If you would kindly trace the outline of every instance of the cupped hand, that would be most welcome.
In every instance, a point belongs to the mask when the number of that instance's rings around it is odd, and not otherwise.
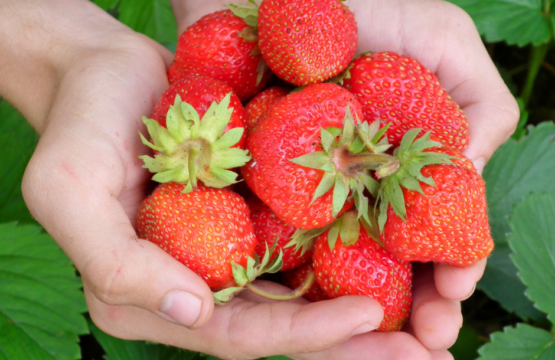
[[[470,143],[463,154],[474,162],[477,170],[481,173],[485,165],[497,148],[508,139],[515,129],[519,118],[519,108],[514,98],[500,76],[486,50],[471,18],[464,11],[452,4],[441,0],[372,0],[347,0],[347,5],[355,14],[359,29],[358,52],[373,51],[393,51],[416,59],[433,72],[450,95],[459,105],[469,120]],[[441,264],[418,266],[415,275],[415,289],[423,287],[426,295],[420,298],[415,297],[411,319],[408,330],[429,349],[438,350],[448,348],[456,339],[461,322],[459,302],[471,296],[485,268],[487,260],[485,259],[472,266],[464,268]]]

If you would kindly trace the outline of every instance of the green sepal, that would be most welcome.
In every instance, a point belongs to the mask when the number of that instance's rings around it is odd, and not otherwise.
[[[329,191],[334,185],[336,180],[335,181],[335,176],[333,173],[327,172],[323,175],[323,177],[321,181],[316,189],[312,200],[310,204],[311,206],[314,202],[314,201]]]
[[[243,290],[243,288],[241,287],[231,287],[219,291],[217,292],[212,292],[213,296],[214,302],[217,305],[224,305],[232,299],[235,295],[237,293]]]
[[[212,146],[212,151],[216,152],[230,148],[235,145],[240,141],[242,137],[244,132],[244,128],[233,128],[224,133],[221,137],[214,142]]]
[[[189,192],[196,187],[199,181],[210,187],[221,188],[237,182],[237,174],[229,169],[241,167],[247,163],[251,158],[246,150],[232,148],[242,139],[244,128],[234,128],[224,132],[230,121],[234,109],[229,107],[231,100],[231,93],[227,93],[220,103],[213,102],[204,115],[201,121],[197,112],[190,104],[183,102],[178,94],[174,103],[169,109],[166,116],[166,128],[160,125],[157,121],[143,117],[143,121],[148,129],[152,142],[150,142],[141,134],[141,141],[158,153],[154,156],[140,156],[144,163],[143,167],[154,173],[153,180],[160,182],[175,182],[186,185],[184,192]]]
[[[239,287],[243,287],[245,285],[249,282],[249,278],[248,273],[252,273],[252,267],[254,260],[250,256],[247,261],[247,269],[246,269],[232,261],[230,261],[232,266],[232,272],[236,283]],[[249,271],[249,265],[251,269]]]
[[[341,138],[338,145],[341,147],[352,144],[354,140],[355,136],[355,128],[354,119],[349,106],[347,106],[345,116],[343,121],[344,125]]]
[[[341,216],[341,222],[339,231],[339,235],[343,244],[346,246],[354,245],[358,239],[360,235],[360,225],[357,214],[353,212],[347,212]]]
[[[377,200],[379,204],[379,208],[378,223],[380,232],[382,232],[387,221],[387,212],[390,205],[396,214],[404,221],[406,220],[406,206],[402,188],[412,191],[416,191],[425,196],[421,186],[421,182],[432,186],[436,186],[432,177],[425,177],[421,171],[425,166],[434,165],[446,165],[457,166],[451,161],[454,157],[443,153],[439,153],[425,150],[436,147],[444,147],[439,142],[430,140],[430,131],[419,138],[416,138],[422,129],[417,128],[407,131],[402,140],[399,147],[393,153],[394,157],[398,159],[399,164],[397,169],[389,168],[384,168],[380,169],[375,173],[378,177],[382,178],[378,192]]]
[[[261,262],[255,253],[255,258],[249,257],[248,256],[246,268],[230,260],[232,268],[232,273],[237,286],[227,288],[217,292],[213,292],[214,302],[219,305],[222,305],[230,301],[233,297],[244,289],[247,284],[253,282],[256,278],[265,273],[274,273],[280,270],[283,265],[283,252],[280,248],[280,251],[273,261],[269,262],[275,250],[277,239],[276,240],[270,249],[266,243],[266,252]]]
[[[301,255],[304,255],[306,251],[307,251],[313,247],[314,241],[315,238],[321,235],[331,227],[333,223],[321,228],[310,229],[312,230],[298,229],[296,230],[291,237],[291,241],[285,245],[285,248],[295,246],[295,252],[301,251]]]
[[[204,115],[200,123],[198,136],[206,140],[211,144],[215,143],[223,134],[231,118],[233,112],[233,108],[229,108],[231,93],[228,93],[221,101],[220,103],[212,102],[212,103]]]
[[[328,245],[330,250],[333,251],[334,248],[339,236],[341,224],[341,218],[340,218],[336,220],[335,220],[328,232],[328,236],[327,241],[328,239]]]
[[[342,72],[335,76],[329,79],[327,82],[336,84],[341,85],[343,85],[345,79],[350,79],[351,77],[350,71],[354,65],[352,61]]]
[[[390,170],[392,166],[395,171],[398,166],[398,161],[390,155],[379,152],[387,150],[389,146],[385,132],[387,125],[381,130],[379,121],[369,124],[365,122],[356,125],[350,106],[347,106],[343,120],[343,129],[334,127],[320,128],[320,135],[321,145],[324,151],[316,151],[288,160],[300,166],[325,171],[313,195],[310,206],[319,198],[333,189],[332,198],[332,216],[337,218],[347,200],[354,199],[355,205],[359,211],[359,217],[366,216],[369,200],[364,194],[364,188],[368,189],[372,195],[376,198],[379,185],[370,175],[370,171],[383,168]]]
[[[335,176],[335,185],[333,190],[332,209],[332,216],[336,217],[342,209],[347,199],[349,193],[349,189],[348,181],[345,176],[341,172],[337,172]]]
[[[324,151],[328,152],[330,151],[334,141],[336,137],[327,129],[320,128],[321,134],[322,148],[323,146]]]
[[[257,28],[258,24],[258,6],[254,0],[248,0],[252,5],[235,4],[233,3],[224,5],[232,11],[234,15],[239,17],[244,20],[246,24],[252,27]]]
[[[327,153],[319,151],[315,151],[317,152],[312,152],[290,160],[290,161],[294,163],[305,167],[317,169],[321,169],[325,164],[331,160],[329,155]]]

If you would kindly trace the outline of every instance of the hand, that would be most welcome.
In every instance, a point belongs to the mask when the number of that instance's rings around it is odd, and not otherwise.
[[[392,51],[415,58],[435,74],[443,86],[468,117],[470,126],[470,144],[463,154],[473,161],[480,174],[486,163],[498,147],[508,139],[515,129],[519,118],[518,105],[499,75],[484,46],[472,20],[464,11],[450,3],[440,0],[391,0],[385,1],[349,0],[345,2],[355,14],[359,29],[359,39],[358,52],[371,51]],[[409,331],[429,349],[438,350],[447,348],[455,341],[460,324],[459,302],[470,297],[483,273],[487,260],[485,259],[470,267],[460,268],[442,264],[434,264],[433,269],[428,265],[418,269],[415,275],[415,290],[421,286],[426,289],[421,299],[415,296]],[[424,276],[418,274],[423,269]]]

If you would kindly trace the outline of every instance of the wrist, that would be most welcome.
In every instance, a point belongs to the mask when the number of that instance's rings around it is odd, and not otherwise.
[[[125,28],[103,11],[88,1],[82,0],[56,0],[46,3],[39,0],[0,0],[0,38],[8,40],[0,42],[0,94],[4,98],[18,108],[37,131],[42,132],[47,114],[56,95],[56,91],[64,76],[78,60],[83,53],[96,51],[108,46],[108,35]]]

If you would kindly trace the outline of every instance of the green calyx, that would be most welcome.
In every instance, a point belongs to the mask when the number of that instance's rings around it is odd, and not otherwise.
[[[396,214],[404,221],[407,215],[404,197],[401,187],[410,190],[416,191],[424,195],[420,182],[422,182],[431,186],[436,186],[432,177],[423,177],[421,171],[425,166],[445,164],[454,165],[451,159],[456,158],[443,153],[431,152],[425,152],[424,150],[436,147],[444,147],[440,142],[430,140],[430,132],[417,139],[416,138],[422,129],[410,129],[404,136],[399,147],[395,149],[393,155],[399,160],[399,165],[397,169],[384,167],[376,172],[376,176],[380,181],[380,186],[378,192],[377,200],[379,204],[379,211],[378,222],[380,231],[382,231],[387,220],[387,214],[388,206],[391,205]]]
[[[174,182],[186,185],[183,192],[189,192],[198,186],[199,179],[208,187],[222,188],[236,182],[237,173],[229,170],[246,164],[250,159],[248,151],[231,147],[239,143],[245,128],[234,128],[224,133],[233,112],[233,108],[229,108],[231,92],[219,103],[213,102],[201,120],[196,110],[189,104],[182,101],[180,95],[176,96],[174,104],[170,107],[166,116],[166,129],[155,120],[143,117],[143,121],[153,142],[149,141],[140,133],[142,143],[158,152],[154,157],[145,155],[138,157],[144,161],[143,167],[154,173],[153,180],[161,183]]]
[[[237,294],[246,288],[250,288],[250,283],[256,279],[259,276],[265,273],[275,273],[280,270],[283,265],[283,253],[281,250],[274,260],[270,262],[270,259],[275,250],[277,242],[276,240],[271,248],[266,247],[266,251],[262,260],[260,260],[256,254],[254,258],[249,257],[247,261],[247,267],[245,268],[231,261],[233,276],[236,282],[236,286],[224,289],[213,293],[214,302],[218,305],[222,305],[228,302]]]
[[[285,247],[296,246],[296,251],[300,250],[304,252],[308,248],[312,248],[315,238],[328,231],[327,240],[330,250],[333,250],[339,237],[344,245],[347,246],[354,245],[358,240],[360,236],[360,225],[362,225],[369,236],[383,247],[384,246],[379,237],[378,227],[374,209],[373,207],[369,207],[367,216],[360,217],[356,211],[347,211],[332,223],[324,227],[310,230],[298,230],[293,234],[292,239]]]
[[[358,216],[370,221],[367,217],[369,200],[364,193],[367,191],[375,197],[379,188],[379,183],[371,176],[370,171],[379,171],[385,168],[396,168],[398,163],[394,157],[383,153],[390,147],[384,134],[388,126],[380,128],[379,120],[371,124],[366,122],[356,125],[352,114],[348,106],[343,121],[344,125],[343,129],[333,128],[321,129],[321,142],[323,151],[317,151],[289,160],[297,165],[325,171],[323,177],[315,191],[311,204],[333,188],[332,215],[336,218],[347,200],[354,197],[355,205],[358,210]]]
[[[233,3],[224,5],[228,8],[233,12],[233,14],[242,19],[243,19],[246,24],[256,29],[258,26],[258,13],[259,7],[254,0],[248,0],[251,5],[235,4]]]

